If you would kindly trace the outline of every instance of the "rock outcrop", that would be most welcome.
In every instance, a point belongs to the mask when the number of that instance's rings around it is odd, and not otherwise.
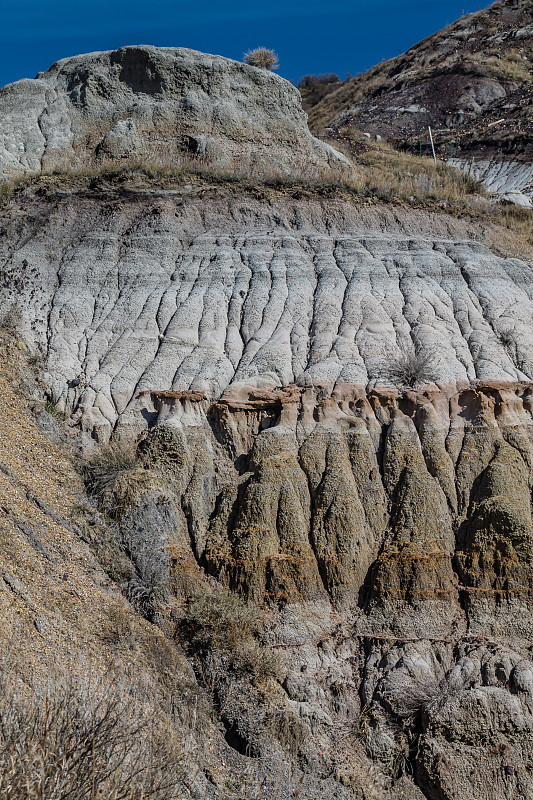
[[[533,163],[509,160],[507,161],[497,158],[493,160],[479,159],[458,159],[452,158],[447,161],[451,165],[463,170],[466,174],[483,183],[487,190],[499,196],[502,200],[507,201],[526,208],[533,208]]]
[[[367,206],[302,194],[302,188],[282,191],[195,179],[148,186],[126,181],[38,180],[13,195],[0,211],[0,304],[4,326],[17,332],[39,370],[40,385],[85,455],[114,439],[134,445],[135,460],[109,468],[99,495],[102,509],[112,515],[112,536],[125,562],[121,587],[133,608],[166,634],[171,650],[192,618],[185,615],[199,586],[215,601],[220,594],[244,628],[249,608],[262,609],[262,624],[245,637],[238,654],[225,639],[217,650],[207,636],[184,651],[220,723],[204,750],[232,755],[253,798],[294,797],[297,791],[322,800],[532,798],[533,668],[533,528],[530,501],[533,478],[533,311],[530,263],[496,255],[487,245],[493,232],[473,222],[406,208]],[[301,155],[320,167],[337,157],[307,135],[299,108],[285,115],[297,142],[283,147],[277,116],[295,93],[277,78],[219,59],[184,51],[126,48],[113,53],[67,60],[29,84],[28,137],[38,104],[43,132],[34,152],[91,161],[128,128],[110,109],[145,122],[156,147],[176,143],[163,106],[177,89],[193,110],[201,73],[206,96],[240,95],[228,75],[261,84],[263,106],[248,145],[264,166],[273,155],[289,170]],[[230,103],[227,120],[216,113],[214,96],[200,107],[214,124],[203,142],[222,158],[232,157],[247,137],[230,129],[240,115]],[[234,790],[206,765],[191,798],[235,797]],[[93,140],[80,123],[90,117],[95,124]],[[263,114],[273,125],[262,140]],[[172,662],[154,655],[165,674]],[[53,141],[48,124],[67,137]],[[17,96],[17,83],[0,98]],[[209,605],[213,617],[225,607]]]
[[[31,172],[80,169],[113,162],[139,161],[177,167],[188,158],[246,175],[277,174],[281,176],[295,173],[313,177],[323,176],[332,169],[350,176],[351,168],[345,157],[310,135],[297,90],[287,81],[267,71],[227,59],[182,48],[159,48],[151,46],[130,46],[111,51],[73,57],[58,62],[33,80],[25,79],[0,89],[0,180]]]
[[[16,307],[22,315],[21,330],[28,343],[42,353],[49,390],[59,410],[77,415],[84,431],[106,442],[114,429],[140,431],[154,410],[154,391],[194,392],[214,403],[226,390],[269,389],[290,385],[334,387],[337,383],[391,386],[390,372],[403,354],[425,354],[431,363],[424,376],[440,387],[459,388],[477,380],[528,381],[533,375],[532,305],[528,265],[517,259],[503,259],[468,237],[469,228],[448,218],[386,211],[363,214],[348,203],[282,200],[271,203],[250,198],[200,197],[186,188],[159,192],[109,193],[104,202],[76,192],[38,197],[29,192],[23,206],[2,215],[0,244],[1,300],[3,311]],[[201,402],[191,398],[184,412],[193,419]]]

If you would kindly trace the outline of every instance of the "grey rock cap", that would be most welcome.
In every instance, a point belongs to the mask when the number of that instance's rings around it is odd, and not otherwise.
[[[320,177],[333,169],[349,176],[352,170],[346,158],[329,146],[311,136],[297,89],[284,79],[270,72],[228,59],[183,48],[163,48],[141,45],[82,55],[61,60],[35,78],[21,80],[0,89],[0,181],[29,172],[84,168],[112,161],[137,160],[179,166],[184,156],[193,156],[223,169],[239,170],[254,176],[266,173]]]

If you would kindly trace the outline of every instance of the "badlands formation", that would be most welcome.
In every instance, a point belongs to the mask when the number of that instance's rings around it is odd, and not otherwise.
[[[277,764],[285,777],[280,797],[387,798],[450,800],[533,798],[533,528],[530,503],[533,478],[533,265],[491,250],[489,232],[480,223],[407,207],[365,205],[300,189],[287,193],[205,180],[81,182],[68,177],[30,181],[6,201],[0,216],[0,304],[41,366],[40,382],[85,457],[95,457],[110,440],[136,443],[135,489],[120,474],[103,497],[124,538],[138,542],[127,551],[136,572],[124,590],[133,606],[139,581],[147,580],[150,546],[164,561],[170,594],[143,610],[164,631],[198,585],[223,586],[270,614],[263,645],[277,660],[266,690],[214,651],[194,666],[199,684],[214,691],[225,738],[241,766]],[[131,159],[196,153],[229,166],[242,157],[259,176],[273,166],[298,175],[304,161],[315,170],[351,173],[347,160],[309,135],[296,90],[276,76],[228,60],[187,50],[132,47],[61,61],[34,81],[21,81],[0,91],[0,163],[5,176]],[[243,795],[212,779],[188,790],[191,797],[265,797],[270,794]]]

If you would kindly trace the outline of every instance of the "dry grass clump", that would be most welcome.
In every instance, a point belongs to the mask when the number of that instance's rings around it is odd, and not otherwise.
[[[439,678],[434,675],[429,675],[425,678],[419,677],[411,679],[393,691],[387,693],[384,698],[392,711],[403,723],[407,727],[414,727],[422,712],[442,707],[448,699],[461,693],[465,687],[461,683],[451,681],[445,676]]]
[[[496,220],[513,235],[505,242],[505,231],[499,232],[493,243],[494,249],[504,251],[506,255],[527,260],[533,259],[533,210],[509,203],[500,203],[497,208],[495,214]]]
[[[353,163],[355,171],[354,185],[359,186],[359,193],[374,196],[385,202],[389,202],[400,199],[414,204],[435,203],[445,203],[452,207],[468,207],[484,201],[489,202],[489,195],[479,182],[474,180],[462,171],[451,168],[444,162],[434,162],[431,158],[416,156],[397,150],[384,141],[369,144],[363,137],[355,135],[351,131],[339,131],[341,140],[330,140],[333,147],[345,149],[342,140],[343,134],[348,139],[365,143],[365,149],[357,155]]]
[[[114,440],[99,450],[98,454],[83,464],[83,470],[85,481],[89,494],[95,498],[104,513],[113,519],[119,519],[132,508],[139,496],[144,492],[153,489],[156,482],[155,477],[151,472],[143,467],[138,458],[135,444],[118,440]]]
[[[277,674],[278,664],[272,652],[260,643],[260,638],[264,629],[264,614],[251,603],[246,603],[237,595],[219,586],[199,592],[189,601],[181,627],[181,631],[194,651],[204,658],[216,653],[226,659],[235,672],[248,674],[255,682],[262,682]]]
[[[0,796],[5,800],[92,800],[100,796],[110,800],[172,800],[184,797],[185,762],[183,741],[171,725],[163,725],[147,701],[154,699],[150,690],[124,681],[112,685],[90,674],[68,673],[53,676],[47,685],[29,684],[18,677],[16,666],[7,660],[0,667]]]
[[[479,53],[470,54],[467,59],[475,64],[475,67],[483,73],[487,72],[491,76],[498,79],[514,81],[519,83],[531,81],[532,75],[528,67],[528,62],[517,53],[508,52],[503,55],[486,55]]]
[[[429,349],[422,349],[417,351],[402,352],[399,356],[383,366],[382,375],[400,388],[405,389],[411,389],[417,386],[432,383],[435,379],[438,372],[438,365],[435,352]]]
[[[268,70],[271,70],[279,68],[278,56],[274,50],[266,47],[258,47],[245,53],[243,59],[244,63],[256,67]]]

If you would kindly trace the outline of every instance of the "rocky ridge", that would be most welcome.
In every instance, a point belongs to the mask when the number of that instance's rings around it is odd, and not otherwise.
[[[305,172],[308,176],[326,173],[332,168],[349,176],[351,167],[342,155],[310,135],[296,89],[288,82],[269,72],[221,57],[181,48],[159,48],[147,45],[124,47],[117,50],[63,59],[32,80],[26,79],[0,88],[0,181],[33,172],[87,168],[112,161],[139,161],[177,167],[186,159],[193,159],[244,174]]]

